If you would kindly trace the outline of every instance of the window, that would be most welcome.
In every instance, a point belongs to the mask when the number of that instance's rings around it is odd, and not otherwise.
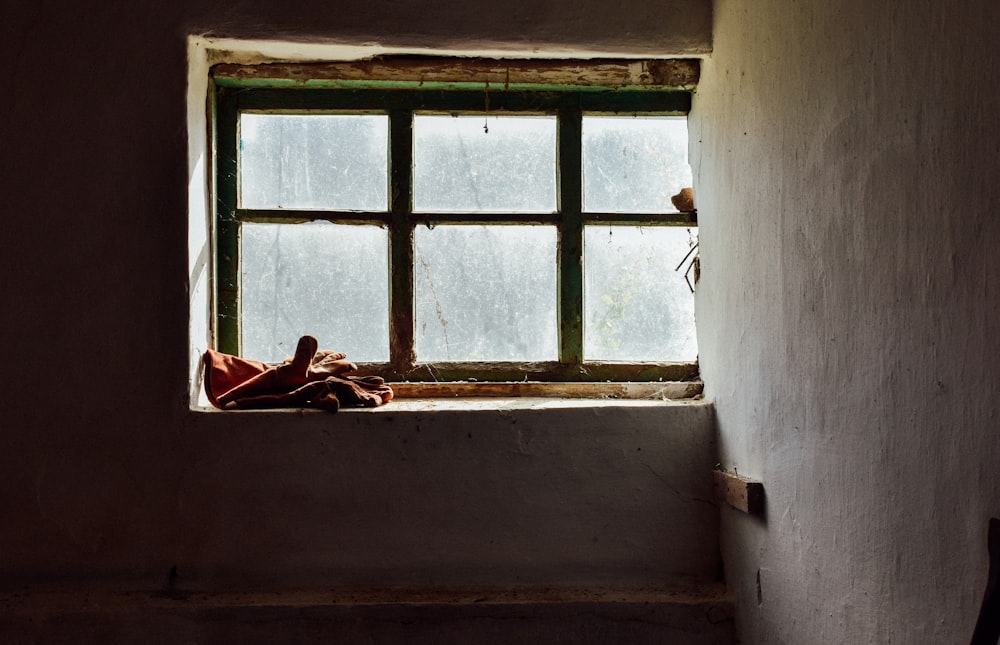
[[[438,65],[407,80],[393,76],[401,69],[413,71],[409,60],[380,76],[353,66],[218,66],[215,70],[214,133],[216,168],[216,342],[220,350],[268,362],[288,357],[301,334],[317,335],[323,347],[344,351],[365,370],[396,380],[683,380],[697,374],[692,292],[682,266],[696,243],[696,214],[676,211],[669,198],[692,183],[687,160],[686,115],[690,107],[690,83],[580,84],[579,64],[521,65],[521,70],[548,72],[543,81],[510,82],[510,66],[502,82],[468,81],[485,68],[474,60]],[[574,81],[552,83],[557,68]]]

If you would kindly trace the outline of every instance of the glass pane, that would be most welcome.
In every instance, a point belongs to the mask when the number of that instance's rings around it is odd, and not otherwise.
[[[241,314],[243,353],[247,358],[268,362],[279,361],[293,354],[299,336],[309,334],[317,337],[321,348],[345,352],[351,361],[387,361],[389,357],[388,332],[388,231],[374,226],[335,225],[323,222],[304,224],[243,224],[241,230],[242,270]]]
[[[584,116],[582,121],[583,135],[583,160],[584,210],[588,212],[628,212],[643,213],[676,212],[669,198],[684,188],[692,185],[692,175],[687,158],[688,142],[686,117],[606,117]]]
[[[414,137],[413,202],[415,211],[462,212],[516,212],[549,213],[556,211],[556,118],[551,116],[441,116],[419,115],[414,118]]]
[[[415,270],[416,327],[415,342],[419,362],[450,361],[528,361],[553,360],[557,359],[556,284],[556,229],[548,226],[469,226],[418,227],[415,232],[416,255]]]
[[[675,269],[697,240],[691,229],[670,227],[588,226],[585,230],[585,301],[584,356],[589,360],[628,361],[692,361],[698,358],[695,331],[694,296],[683,276],[691,258],[679,270]],[[693,275],[688,275],[693,285]]]
[[[373,211],[386,211],[388,187],[388,117],[384,115],[252,114],[243,112],[240,119],[240,204],[242,208],[281,209],[319,209]]]

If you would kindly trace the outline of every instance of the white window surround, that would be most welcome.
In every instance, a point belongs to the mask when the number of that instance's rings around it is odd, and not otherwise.
[[[218,63],[252,64],[268,60],[279,60],[295,62],[350,61],[391,54],[420,54],[449,55],[459,57],[472,55],[532,59],[579,58],[594,54],[588,52],[456,51],[400,49],[376,46],[327,45],[253,40],[215,39],[192,35],[188,40],[188,73],[187,106],[189,180],[188,197],[189,365],[189,406],[195,410],[212,410],[203,392],[201,376],[201,358],[206,348],[212,346],[212,270],[214,253],[212,247],[212,165],[209,155],[208,77],[211,66]],[[601,406],[606,398],[615,403],[625,399],[657,404],[680,398],[687,399],[700,393],[700,382],[674,384],[650,383],[642,388],[622,389],[619,384],[609,384],[605,392],[569,392],[565,389],[557,395],[557,399],[581,399],[573,403],[574,407],[586,401]],[[492,397],[487,401],[466,399],[463,393],[421,394],[419,384],[403,390],[392,407],[399,410],[413,406],[401,404],[401,400],[445,396],[455,399],[454,405],[477,408],[484,406],[494,409],[508,405],[523,407],[545,406],[554,398],[538,398],[539,392],[521,393],[532,398],[516,404],[511,397]],[[425,404],[417,402],[414,409],[428,409]]]

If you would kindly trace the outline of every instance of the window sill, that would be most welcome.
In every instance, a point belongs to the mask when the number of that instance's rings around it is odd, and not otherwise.
[[[395,396],[391,403],[375,408],[343,408],[342,412],[382,413],[445,410],[471,411],[616,407],[644,407],[701,403],[702,381],[686,382],[586,382],[564,383],[515,382],[497,383],[455,382],[419,382],[391,383]],[[236,410],[232,413],[289,413],[322,412],[306,408],[280,408],[261,410]],[[221,412],[203,400],[193,409],[198,412]]]
[[[702,381],[679,382],[675,381],[663,382],[484,382],[457,381],[453,382],[399,382],[391,384],[397,399],[482,398],[513,397],[517,398],[534,397],[569,399],[663,400],[690,399],[699,396],[702,391]]]
[[[673,402],[691,402],[700,398],[703,384],[699,381],[687,382],[581,382],[559,383],[521,382],[484,383],[470,382],[444,382],[392,383],[396,397],[390,405],[397,410],[478,410],[513,409],[540,409],[621,406],[635,407]]]
[[[378,413],[444,411],[472,412],[478,411],[551,410],[610,408],[641,408],[690,405],[704,403],[699,399],[630,399],[558,398],[537,396],[531,397],[482,397],[429,398],[400,398],[378,408],[353,408],[341,410],[347,412],[373,412]]]

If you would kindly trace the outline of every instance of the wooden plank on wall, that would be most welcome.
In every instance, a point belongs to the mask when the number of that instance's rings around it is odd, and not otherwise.
[[[764,501],[764,489],[762,483],[731,473],[718,470],[713,471],[714,488],[716,499],[748,514],[759,515],[763,513]]]

